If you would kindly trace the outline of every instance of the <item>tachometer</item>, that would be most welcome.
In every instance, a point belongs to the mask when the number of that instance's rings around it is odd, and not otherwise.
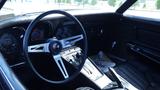
[[[0,49],[3,53],[8,54],[14,54],[18,52],[19,51],[18,46],[18,44],[16,39],[12,34],[7,33],[3,34],[0,38]]]
[[[76,29],[76,24],[73,22],[68,21],[66,22],[60,23],[57,27],[57,28],[55,32],[56,33],[55,36],[59,39],[61,39],[69,37],[76,35],[75,33],[79,32],[78,31],[74,32]]]

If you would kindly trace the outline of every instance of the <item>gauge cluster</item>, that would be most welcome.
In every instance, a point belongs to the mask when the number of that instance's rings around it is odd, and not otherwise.
[[[7,60],[7,61],[9,64],[10,65],[15,65],[13,64],[18,63],[22,61],[16,58],[20,57],[21,54],[22,56],[22,52],[23,52],[21,48],[22,48],[22,45],[21,45],[25,31],[26,30],[22,27],[10,27],[12,28],[8,28],[1,30],[0,31],[0,51],[4,56]]]
[[[0,50],[9,61],[6,61],[10,64],[8,65],[13,65],[18,63],[22,63],[20,62],[25,61],[25,57],[23,51],[23,40],[25,32],[29,24],[25,23],[20,25],[14,26],[1,30],[0,31]],[[45,41],[50,38],[55,37],[58,39],[63,39],[72,36],[77,35],[78,31],[76,25],[75,26],[74,22],[66,21],[61,22],[59,21],[40,21],[33,29],[31,34],[30,37],[30,42],[34,44],[37,43],[39,43],[39,41]],[[76,29],[76,33],[75,31]]]
[[[7,54],[15,54],[21,50],[17,48],[20,48],[21,45],[19,44],[22,42],[21,38],[22,40],[25,30],[24,32],[24,28],[20,27],[12,27],[11,29],[3,30],[0,32],[0,49],[2,53]]]
[[[25,31],[27,28],[28,24],[24,24],[22,25],[20,27],[20,25],[7,28],[6,28],[2,30],[0,30],[0,50],[7,60],[8,64],[11,66],[13,66],[24,61],[25,61],[25,57],[23,51],[23,40],[25,32]],[[40,21],[32,31],[30,39],[31,39],[31,42],[35,42],[39,40],[45,40],[43,39],[47,38],[51,37],[53,33],[52,32],[52,27],[51,23],[47,21],[48,22],[44,22],[42,21],[41,23]]]

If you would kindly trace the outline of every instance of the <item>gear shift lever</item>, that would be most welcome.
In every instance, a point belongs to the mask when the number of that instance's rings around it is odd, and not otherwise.
[[[110,68],[108,68],[110,73],[115,81],[116,81],[119,88],[123,88],[123,86],[121,82],[117,77],[114,72],[113,70],[112,72],[112,68],[108,67]]]
[[[104,60],[103,55],[104,57],[104,54],[101,50],[98,54],[99,61],[100,60]]]

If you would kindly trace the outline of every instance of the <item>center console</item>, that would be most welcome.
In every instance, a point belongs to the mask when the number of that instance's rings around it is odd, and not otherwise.
[[[99,68],[95,66],[97,65],[93,64],[93,62],[91,62],[89,58],[87,58],[83,68],[82,67],[81,73],[91,80],[91,81],[97,85],[100,89],[105,89],[103,88],[107,89],[107,87],[110,88],[109,86],[112,82],[105,74],[98,69]]]
[[[121,90],[139,90],[131,84],[119,75],[114,70],[114,69],[110,67],[106,67],[109,68],[109,71],[112,77],[113,79],[114,77],[114,81],[110,79],[110,77],[105,74],[107,73],[102,71],[104,70],[102,70],[95,64],[91,58],[87,58],[83,67],[81,71],[81,73],[93,83],[99,87],[99,89],[104,90],[108,89]],[[82,54],[81,51],[82,50],[78,47],[74,47],[69,50],[64,51],[61,55],[63,58],[64,59],[71,64],[76,67],[77,66],[80,64],[81,60],[79,59]]]

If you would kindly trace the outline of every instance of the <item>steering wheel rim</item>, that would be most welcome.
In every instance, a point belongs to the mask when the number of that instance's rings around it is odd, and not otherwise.
[[[87,54],[88,46],[86,33],[82,25],[78,19],[74,16],[64,11],[58,10],[50,10],[52,11],[48,11],[41,14],[36,18],[33,20],[32,21],[27,28],[27,31],[26,29],[23,41],[23,47],[24,53],[26,57],[28,63],[33,71],[38,77],[47,82],[55,84],[60,84],[68,82],[74,79],[80,72],[84,64],[87,57]],[[50,80],[42,76],[34,67],[34,66],[31,61],[28,54],[28,44],[29,40],[28,42],[31,33],[36,24],[43,18],[48,15],[50,15],[51,14],[61,14],[69,18],[75,22],[73,23],[76,23],[79,27],[83,36],[83,59],[80,65],[79,64],[79,69],[77,69],[77,71],[73,74],[75,75],[72,75],[68,78],[60,81],[56,81]]]

